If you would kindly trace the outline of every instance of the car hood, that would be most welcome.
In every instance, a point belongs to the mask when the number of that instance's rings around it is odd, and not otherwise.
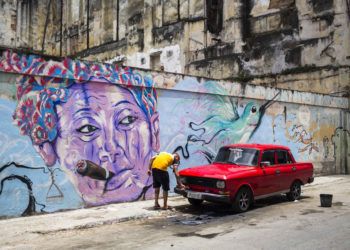
[[[232,164],[214,163],[212,164],[189,168],[179,171],[180,176],[186,176],[201,177],[208,178],[223,179],[225,180],[229,178],[237,177],[241,174],[240,173],[248,171],[252,171],[256,167],[246,166],[241,166]]]

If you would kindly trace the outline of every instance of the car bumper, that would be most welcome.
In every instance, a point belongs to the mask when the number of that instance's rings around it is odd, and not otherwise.
[[[215,194],[210,193],[198,192],[190,191],[190,192],[198,194],[201,196],[201,200],[204,200],[214,202],[227,203],[231,203],[231,200],[229,195],[225,195]],[[175,187],[174,190],[175,193],[182,195],[185,197],[188,197],[188,194],[189,190],[180,189]]]
[[[314,177],[310,177],[309,179],[308,177],[308,183],[312,183],[314,181]]]

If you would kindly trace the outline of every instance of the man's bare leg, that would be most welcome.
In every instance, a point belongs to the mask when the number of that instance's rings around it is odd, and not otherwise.
[[[155,208],[159,208],[160,207],[159,203],[158,199],[159,201],[160,188],[154,188],[155,192],[155,206],[154,204]]]
[[[168,209],[167,201],[168,197],[168,191],[164,191],[163,189],[163,196],[164,204],[163,209]]]

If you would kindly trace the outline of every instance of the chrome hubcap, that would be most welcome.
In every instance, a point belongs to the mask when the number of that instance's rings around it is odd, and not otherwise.
[[[294,198],[299,198],[300,194],[300,190],[301,191],[299,186],[295,184],[292,189],[292,193]]]
[[[246,193],[242,193],[240,197],[239,202],[240,207],[242,210],[246,210],[248,208],[249,204],[249,195]]]

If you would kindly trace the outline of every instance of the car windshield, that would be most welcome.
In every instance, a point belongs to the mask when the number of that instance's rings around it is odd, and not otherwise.
[[[240,165],[252,166],[256,166],[257,164],[258,159],[259,151],[255,149],[245,148],[234,148],[224,147],[219,150],[219,151],[214,161],[214,162],[225,163]]]

